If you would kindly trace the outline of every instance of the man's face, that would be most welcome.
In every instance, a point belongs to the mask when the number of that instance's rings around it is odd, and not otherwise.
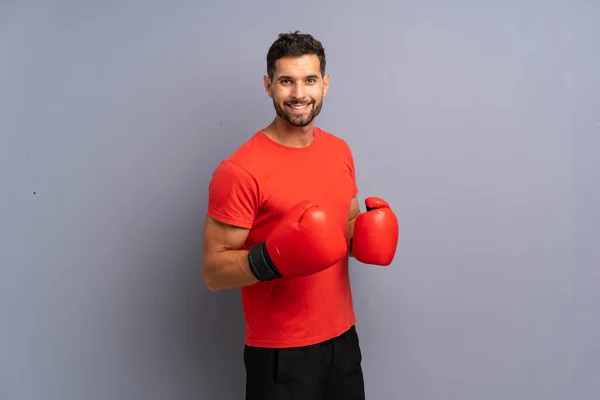
[[[321,76],[319,58],[315,55],[307,55],[302,57],[292,58],[284,58],[277,60],[275,72],[271,80],[265,75],[265,89],[271,98],[278,116],[293,126],[302,127],[308,126],[320,112],[322,107],[323,99],[328,89],[328,75]]]

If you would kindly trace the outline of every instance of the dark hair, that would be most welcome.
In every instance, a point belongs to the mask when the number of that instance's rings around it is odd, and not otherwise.
[[[325,75],[326,60],[324,46],[310,34],[303,34],[298,31],[289,33],[282,33],[278,35],[278,39],[272,44],[268,51],[266,59],[267,61],[267,72],[269,77],[272,78],[275,71],[275,66],[276,60],[285,57],[300,57],[306,55],[315,55],[319,58],[321,75]]]

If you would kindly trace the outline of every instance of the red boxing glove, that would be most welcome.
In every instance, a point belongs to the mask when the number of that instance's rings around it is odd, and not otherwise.
[[[375,265],[387,266],[390,265],[394,258],[398,242],[399,230],[397,218],[387,202],[377,197],[370,197],[365,200],[366,212],[359,214],[355,221],[352,242],[352,252],[355,259],[363,263]]]
[[[281,220],[268,236],[265,241],[254,246],[249,250],[248,259],[250,268],[258,280],[266,281],[284,277],[298,277],[310,275],[326,269],[334,265],[346,256],[348,248],[345,233],[335,221],[331,221],[326,211],[313,201],[303,201],[295,206],[284,215]]]

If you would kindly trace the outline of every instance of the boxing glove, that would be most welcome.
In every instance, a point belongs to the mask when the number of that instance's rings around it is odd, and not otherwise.
[[[396,216],[386,201],[376,197],[370,197],[365,200],[366,212],[359,214],[355,220],[353,235],[351,242],[351,250],[355,259],[361,262],[368,264],[386,266],[392,263],[395,254],[398,241],[399,231],[398,222]]]
[[[347,244],[344,232],[339,224],[331,220],[326,211],[313,201],[304,201],[299,203],[286,213],[280,221],[269,234],[265,241],[253,246],[249,251],[248,260],[251,271],[259,281],[267,281],[283,277],[298,277],[310,275],[331,267],[347,255]]]

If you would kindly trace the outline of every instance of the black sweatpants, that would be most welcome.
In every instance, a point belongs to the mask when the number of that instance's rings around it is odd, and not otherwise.
[[[354,325],[345,333],[337,337],[318,344],[302,347],[275,349],[244,346],[244,360],[246,371],[246,400],[365,400],[363,375],[361,365],[362,357],[357,333]]]

